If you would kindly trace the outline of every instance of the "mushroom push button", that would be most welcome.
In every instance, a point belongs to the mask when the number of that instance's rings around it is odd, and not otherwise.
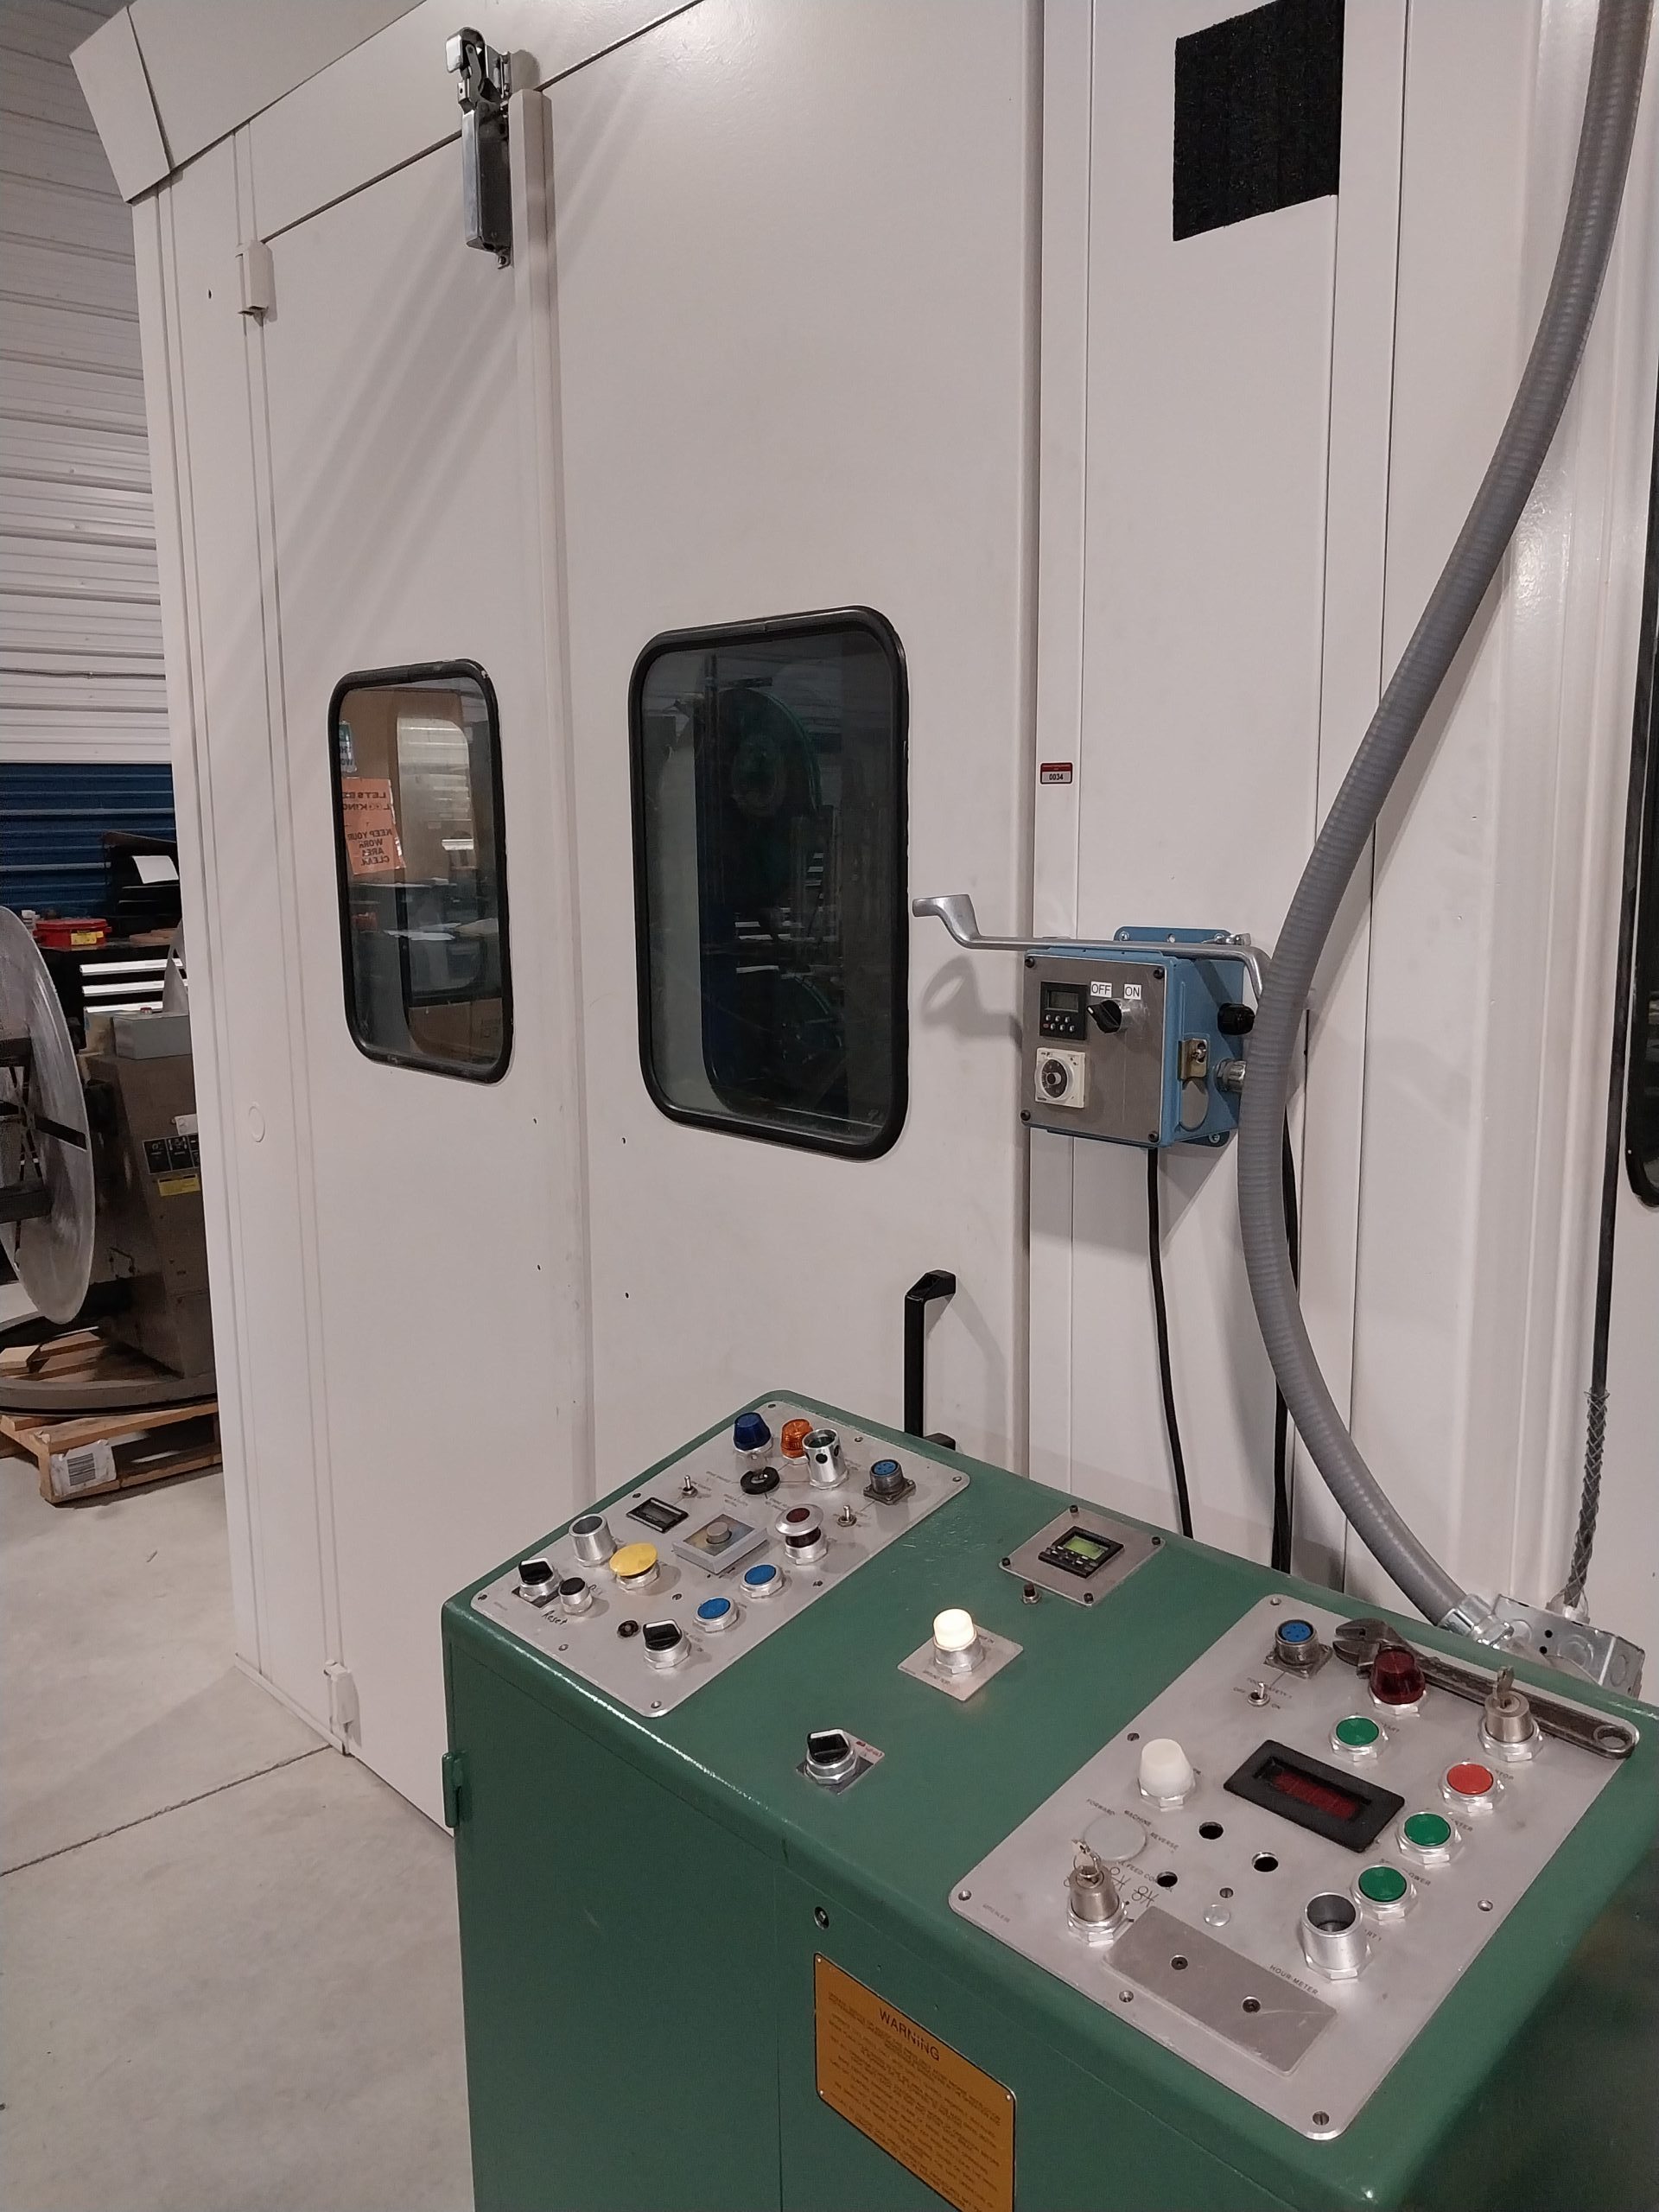
[[[655,1584],[658,1573],[658,1558],[655,1546],[644,1541],[624,1545],[609,1554],[609,1564],[620,1587],[630,1591],[648,1588]]]

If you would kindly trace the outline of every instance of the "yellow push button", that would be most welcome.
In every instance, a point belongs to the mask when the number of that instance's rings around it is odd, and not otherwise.
[[[641,1541],[623,1545],[611,1554],[609,1564],[620,1584],[632,1587],[648,1583],[656,1574],[658,1565],[658,1551],[652,1544]]]

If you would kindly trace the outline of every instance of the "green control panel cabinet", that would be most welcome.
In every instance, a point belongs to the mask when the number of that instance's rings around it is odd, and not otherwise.
[[[473,2152],[480,2212],[1244,2212],[1270,2206],[1643,2212],[1659,2196],[1659,1713],[1522,1662],[1503,1686],[1495,1654],[1303,1584],[783,1391],[706,1435],[448,1602],[443,1622]]]

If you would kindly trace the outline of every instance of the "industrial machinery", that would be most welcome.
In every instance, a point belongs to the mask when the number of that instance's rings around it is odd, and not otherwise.
[[[776,1394],[627,1484],[446,1607],[447,1807],[456,1836],[476,2197],[480,2209],[955,2207],[957,2212],[1291,2206],[1647,2207],[1659,2162],[1659,1988],[1650,1964],[1659,1930],[1659,1714],[1623,1697],[1394,1618],[810,1401]]]
[[[125,1373],[117,1381],[7,1378],[6,1403],[35,1408],[151,1403],[212,1393],[213,1363],[189,1018],[181,1007],[92,1016],[87,1052],[77,1058],[56,988],[31,935],[15,914],[0,909],[0,1238],[14,1270],[48,1325],[94,1319],[105,1336],[154,1364],[154,1382]]]

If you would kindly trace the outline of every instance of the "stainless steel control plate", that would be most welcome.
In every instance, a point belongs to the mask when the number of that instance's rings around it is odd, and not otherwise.
[[[846,1427],[841,1429],[846,1479],[834,1489],[810,1484],[804,1464],[771,1454],[779,1486],[759,1497],[742,1491],[740,1479],[751,1458],[735,1453],[728,1432],[692,1448],[603,1509],[618,1546],[651,1541],[658,1552],[657,1580],[647,1591],[622,1591],[607,1567],[588,1565],[577,1556],[568,1527],[527,1556],[550,1560],[557,1579],[581,1575],[596,1593],[585,1612],[568,1617],[556,1602],[538,1608],[519,1595],[516,1566],[474,1595],[474,1608],[633,1712],[655,1714],[671,1711],[924,1518],[969,1488],[969,1476],[940,1462],[918,1439],[895,1445]],[[704,1568],[688,1557],[686,1540],[717,1514],[766,1530],[765,1542]],[[791,1566],[773,1524],[782,1511],[802,1503],[818,1508],[826,1552],[810,1566]],[[643,1634],[618,1630],[665,1620],[680,1624],[686,1656],[674,1669],[659,1669],[646,1659]],[[904,1497],[885,1503],[864,1494],[871,1461],[897,1457],[913,1485]],[[785,1400],[760,1404],[775,1441],[786,1421],[800,1416],[819,1426],[818,1414]],[[699,1605],[721,1597],[739,1609],[733,1626],[705,1630],[697,1620]],[[766,1564],[778,1567],[786,1580],[774,1596],[750,1597],[744,1575]],[[629,1516],[647,1498],[688,1516],[665,1529]]]
[[[1327,1643],[1343,1617],[1289,1600],[1263,1599],[951,1889],[952,1910],[1270,2113],[1313,2138],[1338,2134],[1352,2120],[1620,1767],[1565,1740],[1545,1739],[1535,1758],[1505,1764],[1480,1744],[1480,1707],[1431,1687],[1414,1713],[1374,1705],[1365,1681],[1339,1660],[1301,1674],[1270,1663],[1276,1630],[1290,1617],[1308,1620]],[[1404,1801],[1369,1847],[1354,1850],[1223,1786],[1268,1741]],[[1355,1980],[1328,1980],[1307,1965],[1298,1935],[1304,1905],[1330,1892],[1357,1903],[1370,1942],[1370,1960]],[[1080,1839],[1113,1862],[1128,1922],[1115,1941],[1092,1946],[1068,1928],[1065,1883]],[[1137,1786],[1141,1745],[1159,1736],[1177,1738],[1197,1772],[1197,1786],[1179,1806],[1153,1806]],[[1402,1824],[1416,1812],[1440,1816],[1454,1832],[1450,1857],[1431,1866],[1406,1848]],[[1503,1784],[1489,1808],[1470,1808],[1446,1795],[1445,1777],[1460,1762],[1487,1766]],[[1411,1885],[1405,1900],[1382,1910],[1360,1898],[1356,1885],[1366,1868],[1392,1868]],[[1383,1732],[1369,1756],[1338,1747],[1337,1724],[1352,1715]]]
[[[1090,1605],[1152,1556],[1162,1541],[1144,1529],[1118,1520],[1090,1505],[1078,1503],[1046,1524],[1010,1554],[1002,1564],[1016,1579],[1075,1603]],[[1070,1547],[1082,1547],[1079,1563],[1069,1566],[1055,1559]],[[1093,1567],[1085,1554],[1097,1545],[1109,1554]]]

